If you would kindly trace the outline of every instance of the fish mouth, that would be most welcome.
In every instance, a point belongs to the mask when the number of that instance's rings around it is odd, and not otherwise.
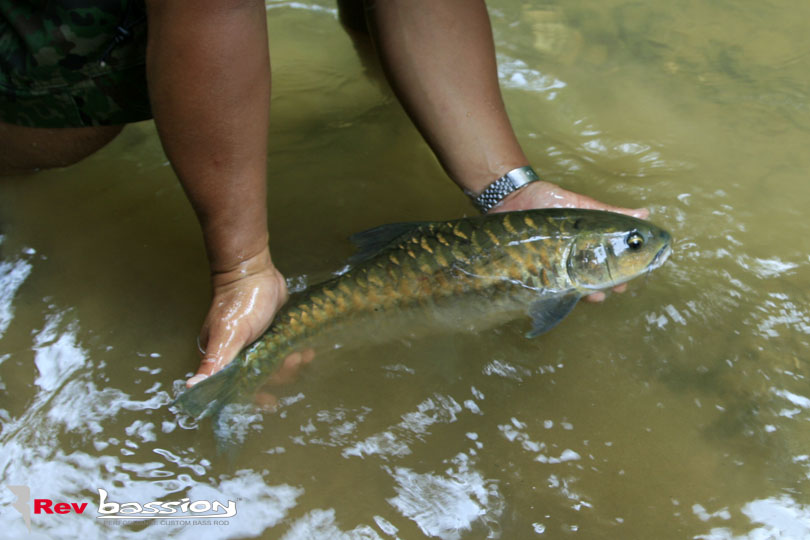
[[[648,273],[664,264],[672,252],[671,247],[669,243],[667,243],[657,252],[648,266],[647,271]]]

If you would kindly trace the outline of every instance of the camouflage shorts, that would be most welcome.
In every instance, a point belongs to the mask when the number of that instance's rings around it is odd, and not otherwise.
[[[72,127],[122,124],[151,118],[145,75],[146,20],[143,0],[0,0],[0,120],[9,123],[37,127]]]

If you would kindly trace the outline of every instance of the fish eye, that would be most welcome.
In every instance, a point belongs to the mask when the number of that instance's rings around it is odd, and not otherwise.
[[[633,230],[626,238],[626,244],[630,250],[637,250],[641,248],[644,244],[644,240],[641,234]]]

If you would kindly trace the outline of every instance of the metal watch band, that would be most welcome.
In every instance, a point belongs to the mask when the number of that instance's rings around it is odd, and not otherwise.
[[[530,183],[539,180],[538,176],[530,166],[524,166],[510,171],[490,184],[477,196],[473,197],[473,202],[478,209],[484,214],[499,204],[508,195],[514,191],[521,188]]]

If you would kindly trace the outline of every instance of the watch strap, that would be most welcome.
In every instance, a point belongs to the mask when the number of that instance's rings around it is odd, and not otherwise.
[[[506,196],[532,182],[540,180],[538,176],[530,166],[524,166],[510,171],[490,184],[478,195],[473,197],[473,203],[482,213],[486,213],[493,208],[502,202]]]

